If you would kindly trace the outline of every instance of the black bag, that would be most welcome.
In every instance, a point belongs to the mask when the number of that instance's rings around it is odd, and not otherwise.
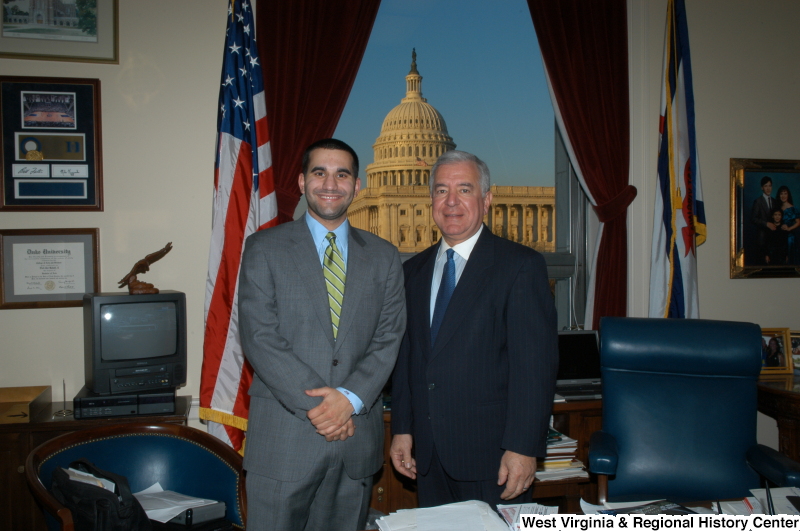
[[[150,522],[143,508],[131,492],[127,478],[98,468],[85,459],[80,459],[70,463],[70,468],[114,481],[117,491],[113,493],[104,488],[70,479],[66,471],[59,466],[53,471],[51,491],[56,499],[71,511],[76,531],[153,531]]]

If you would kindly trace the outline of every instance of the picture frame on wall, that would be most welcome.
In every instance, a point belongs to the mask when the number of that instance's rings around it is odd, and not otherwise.
[[[730,197],[731,211],[730,278],[771,278],[800,277],[800,204],[795,203],[800,201],[800,160],[745,159],[731,158],[730,163]]]
[[[795,371],[795,374],[800,374],[800,331],[790,331],[791,352],[791,356],[793,365],[793,371]]]
[[[0,57],[7,58],[119,64],[119,47],[118,42],[119,14],[118,0],[89,0],[65,2],[45,2],[33,0],[15,0],[4,5],[4,18],[0,35]]]
[[[762,376],[768,375],[789,374],[793,372],[793,362],[791,352],[791,345],[790,332],[788,328],[761,328],[762,342]]]
[[[0,167],[0,211],[103,211],[102,142],[100,84],[99,79],[0,76],[0,103],[3,109],[0,136],[2,163]]]
[[[46,308],[61,307],[80,307],[85,293],[95,293],[100,291],[99,228],[70,228],[66,229],[26,229],[0,230],[0,309]]]

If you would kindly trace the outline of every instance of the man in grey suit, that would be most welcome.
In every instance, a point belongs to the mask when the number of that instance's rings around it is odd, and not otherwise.
[[[243,352],[254,369],[244,464],[247,474],[248,508],[248,530],[353,530],[364,529],[373,476],[383,464],[383,428],[381,391],[394,366],[406,320],[402,269],[397,248],[376,236],[348,225],[347,209],[360,188],[357,154],[346,144],[333,138],[314,142],[304,153],[299,185],[308,202],[308,211],[301,219],[250,235],[242,259],[239,289],[239,322]]]

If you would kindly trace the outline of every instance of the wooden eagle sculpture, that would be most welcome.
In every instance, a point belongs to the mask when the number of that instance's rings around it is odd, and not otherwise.
[[[136,262],[129,273],[124,276],[119,282],[118,288],[121,288],[127,285],[129,294],[156,294],[160,292],[153,284],[137,280],[137,275],[145,273],[149,270],[149,266],[162,258],[171,251],[173,243],[169,242],[161,249],[153,253],[149,254],[144,258]]]

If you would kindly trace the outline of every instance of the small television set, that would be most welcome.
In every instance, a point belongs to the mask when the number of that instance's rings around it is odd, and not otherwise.
[[[175,388],[186,383],[187,342],[185,293],[165,290],[157,294],[132,295],[125,293],[86,293],[83,298],[85,383],[89,391],[99,394],[133,393],[146,390]]]

